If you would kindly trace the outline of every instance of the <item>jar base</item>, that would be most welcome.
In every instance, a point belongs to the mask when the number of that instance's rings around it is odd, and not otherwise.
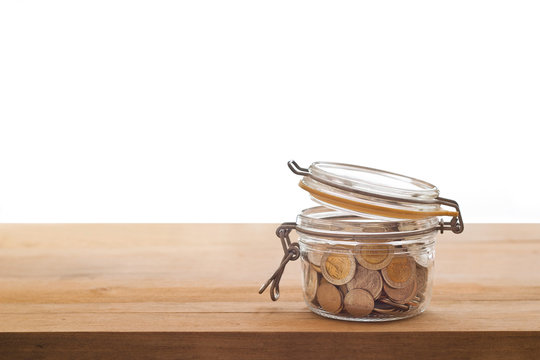
[[[337,320],[341,320],[355,322],[384,322],[400,320],[410,318],[421,314],[425,311],[425,307],[423,306],[415,310],[406,312],[399,314],[384,314],[372,313],[364,317],[354,317],[350,315],[345,312],[341,312],[337,314],[333,314],[323,310],[321,308],[315,307],[308,303],[308,308],[314,313],[323,317]]]

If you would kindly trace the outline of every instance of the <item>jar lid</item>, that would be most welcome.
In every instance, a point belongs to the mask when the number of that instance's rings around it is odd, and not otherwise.
[[[289,161],[288,166],[295,174],[304,176],[298,185],[308,192],[313,200],[328,207],[371,218],[387,220],[404,219],[421,219],[429,217],[451,216],[453,221],[446,223],[441,223],[441,230],[450,229],[457,234],[463,231],[463,224],[457,202],[440,197],[437,187],[427,182],[411,177],[377,169],[354,165],[330,162],[313,162],[308,169],[300,167],[295,161]],[[442,206],[453,207],[452,211]]]

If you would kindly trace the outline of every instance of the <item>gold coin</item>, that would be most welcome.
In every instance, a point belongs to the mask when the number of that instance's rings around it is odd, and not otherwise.
[[[356,263],[353,256],[348,254],[335,254],[325,254],[321,260],[321,267],[322,273],[326,280],[331,283],[335,285],[340,285],[345,284],[350,281],[353,277],[355,273]]]
[[[359,264],[367,269],[374,270],[378,270],[383,268],[389,264],[393,257],[394,247],[391,245],[387,245],[378,243],[376,244],[360,244],[355,247],[355,257]]]
[[[420,265],[416,263],[416,273],[417,285],[418,288],[416,293],[423,294],[426,289],[428,281],[428,268]]]
[[[384,279],[387,284],[394,288],[402,288],[408,285],[410,281],[415,278],[415,274],[416,270],[415,261],[411,257],[405,256],[394,256],[391,261],[386,267],[381,270],[381,273]]]
[[[313,251],[308,251],[308,258],[311,263],[316,266],[320,267],[321,265],[321,260],[324,254],[324,253],[319,251],[315,251],[311,250]]]
[[[375,270],[371,270],[367,269],[360,265],[357,265],[356,272],[352,280],[346,284],[348,290],[357,289],[363,289],[369,291],[375,300],[380,296],[383,288],[383,281],[381,276],[379,272]]]
[[[316,295],[318,302],[322,308],[324,310],[330,313],[335,314],[339,313],[343,306],[343,296],[341,292],[333,285],[327,282],[321,282],[320,286],[318,287]]]
[[[384,283],[384,290],[387,296],[393,301],[400,304],[404,304],[412,300],[416,296],[417,288],[417,283],[414,277],[413,280],[408,283],[408,285],[402,288],[391,288],[388,284]]]
[[[344,299],[344,307],[347,312],[352,315],[358,317],[365,316],[369,314],[373,311],[374,305],[374,299],[368,291],[361,289],[353,289],[348,292]]]
[[[317,290],[319,283],[319,279],[318,281],[319,276],[317,272],[311,267],[313,266],[308,265],[306,270],[305,273],[305,295],[306,299],[308,302],[312,302],[315,298]]]

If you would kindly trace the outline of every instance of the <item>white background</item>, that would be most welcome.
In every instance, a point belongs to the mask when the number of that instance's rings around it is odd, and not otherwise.
[[[286,168],[286,161],[295,158],[303,167],[316,160],[347,162],[404,173],[437,184],[443,196],[459,200],[466,222],[540,222],[539,122],[540,116],[540,6],[538,1],[305,1],[89,1],[3,1],[0,5],[0,222],[290,222],[301,209],[312,205],[306,193],[296,186],[299,179]]]

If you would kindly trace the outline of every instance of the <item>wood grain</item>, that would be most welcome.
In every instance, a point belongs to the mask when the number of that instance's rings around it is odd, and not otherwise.
[[[540,355],[540,224],[471,224],[462,235],[444,234],[437,239],[434,298],[426,313],[412,319],[382,324],[360,324],[324,319],[308,311],[302,300],[299,262],[289,264],[281,281],[281,300],[272,303],[267,293],[260,295],[256,291],[278,265],[282,250],[271,224],[0,224],[0,359],[37,358],[214,358],[218,352],[220,358],[328,358],[328,352],[333,356],[350,357],[359,354],[366,358],[466,358],[534,358]]]

